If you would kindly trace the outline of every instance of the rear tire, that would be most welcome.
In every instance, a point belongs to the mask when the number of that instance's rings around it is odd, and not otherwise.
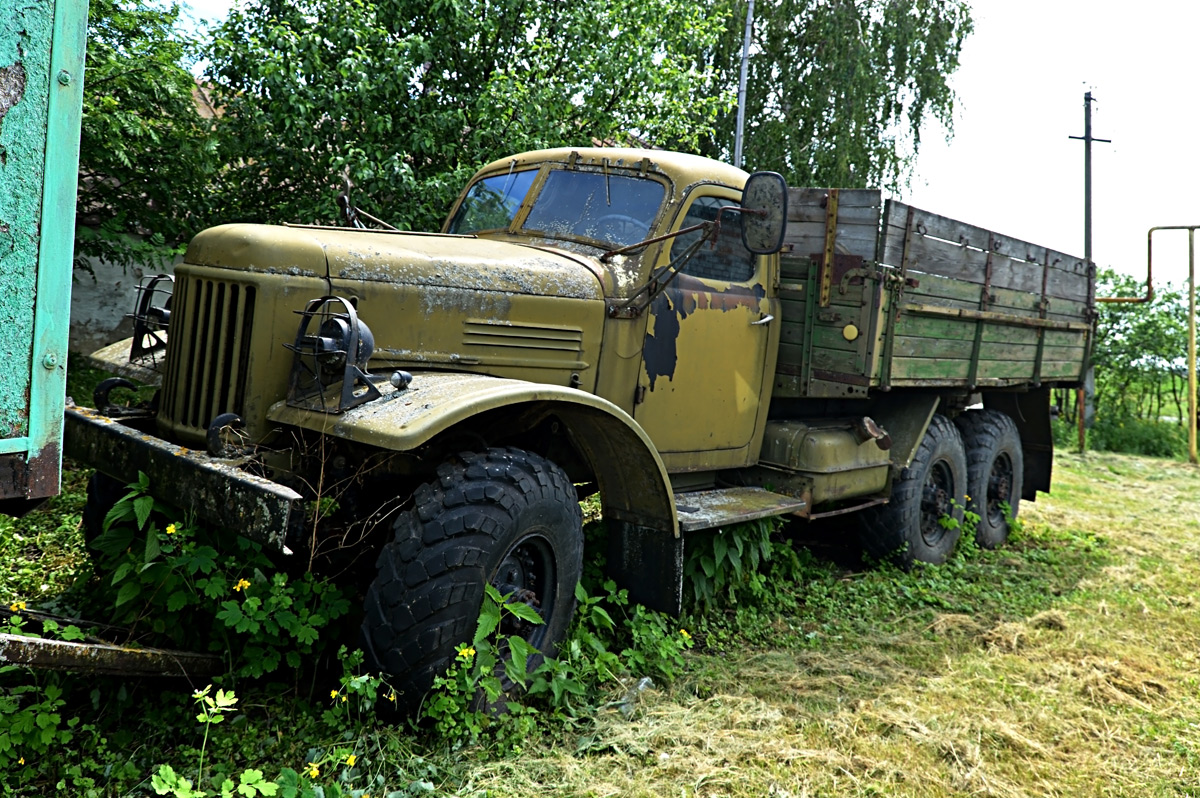
[[[1023,451],[1019,433],[1014,422],[1007,414],[990,409],[964,413],[955,420],[964,441],[967,460],[967,508],[980,516],[976,533],[976,542],[984,548],[997,548],[1006,542],[1009,530],[1007,516],[1002,505],[1007,503],[1012,517],[1016,518],[1023,487]]]
[[[949,419],[939,414],[934,416],[910,464],[893,484],[892,496],[889,504],[860,512],[860,542],[867,553],[878,559],[889,559],[907,569],[917,562],[943,564],[953,551],[961,532],[967,480],[967,470],[963,444],[959,431]],[[947,528],[942,522],[944,516],[954,520]]]
[[[362,637],[369,667],[390,675],[397,694],[396,707],[405,714],[415,712],[434,680],[453,663],[458,646],[473,639],[486,583],[538,609],[545,624],[502,629],[502,633],[519,635],[550,656],[567,631],[574,609],[574,591],[582,571],[582,519],[574,486],[562,469],[539,455],[510,447],[462,454],[438,468],[437,479],[417,489],[412,509],[399,515],[393,525],[394,539],[384,546],[377,560],[378,574],[366,594]],[[531,658],[530,667],[536,667],[540,658]]]

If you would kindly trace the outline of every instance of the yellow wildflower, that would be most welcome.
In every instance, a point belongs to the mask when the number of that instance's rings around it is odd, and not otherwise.
[[[681,636],[686,640],[691,640],[692,636],[688,632],[686,629],[680,629],[679,631]]]
[[[357,760],[356,755],[352,753],[346,758],[345,762],[347,766],[353,767]]]
[[[348,701],[348,697],[346,695],[342,695],[341,694],[340,699],[343,703]]]
[[[19,765],[23,765],[25,764],[25,760],[23,756],[21,758],[20,756],[18,763]]]
[[[387,699],[389,701],[394,703],[396,700],[396,695],[394,691],[393,691],[388,694]]]
[[[313,762],[308,762],[306,772],[307,776],[311,779],[315,779],[319,776],[320,772],[318,764]]]
[[[337,698],[339,694],[338,690],[334,689],[333,688],[330,692],[330,697],[331,699],[335,699]]]
[[[241,579],[235,584],[233,589],[238,592],[239,592],[251,586],[251,584],[247,579]]]
[[[473,647],[464,647],[458,650],[458,657],[465,660],[475,656],[477,652]]]
[[[177,532],[177,528],[176,524],[172,523],[166,527],[166,533],[171,536]]]
[[[26,608],[26,602],[22,601],[16,601],[10,605],[10,610],[14,612],[24,611]]]

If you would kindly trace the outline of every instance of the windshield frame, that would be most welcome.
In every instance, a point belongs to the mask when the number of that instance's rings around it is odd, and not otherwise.
[[[663,190],[662,198],[652,218],[645,220],[648,226],[647,237],[653,236],[660,229],[666,214],[670,213],[675,203],[675,186],[670,177],[654,169],[646,170],[634,165],[585,165],[559,161],[549,161],[538,164],[513,164],[513,171],[531,171],[536,168],[538,173],[507,227],[472,231],[466,234],[475,235],[505,233],[515,236],[553,241],[568,241],[583,244],[604,251],[613,250],[617,245],[611,241],[577,233],[566,233],[526,227],[526,221],[539,200],[551,174],[560,171],[598,174],[627,179],[650,180],[660,185]],[[500,168],[475,177],[460,195],[443,225],[443,232],[449,232],[469,194],[480,182],[507,174],[510,169]]]

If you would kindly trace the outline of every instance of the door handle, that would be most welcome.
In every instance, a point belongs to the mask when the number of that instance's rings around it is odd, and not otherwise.
[[[772,315],[767,315],[757,321],[749,323],[752,326],[760,326],[765,325],[772,321],[775,317]]]

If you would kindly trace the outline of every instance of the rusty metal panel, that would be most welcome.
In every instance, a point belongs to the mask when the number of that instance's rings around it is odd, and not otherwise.
[[[26,0],[0,19],[0,330],[0,498],[38,498],[58,493],[65,376],[87,5],[84,0]]]
[[[210,522],[236,530],[243,536],[283,551],[294,506],[302,497],[294,491],[265,478],[250,474],[204,453],[177,446],[118,423],[92,410],[72,407],[67,409],[67,454],[74,459],[99,469],[119,479],[135,481],[139,471],[145,472],[154,485],[169,485],[173,502]]]
[[[754,487],[735,487],[676,494],[675,498],[681,532],[685,533],[795,512],[807,507],[807,501]]]
[[[224,666],[221,658],[215,655],[169,650],[120,646],[102,643],[82,643],[15,635],[5,633],[0,635],[0,663],[92,674],[157,676],[207,676],[220,672]]]

